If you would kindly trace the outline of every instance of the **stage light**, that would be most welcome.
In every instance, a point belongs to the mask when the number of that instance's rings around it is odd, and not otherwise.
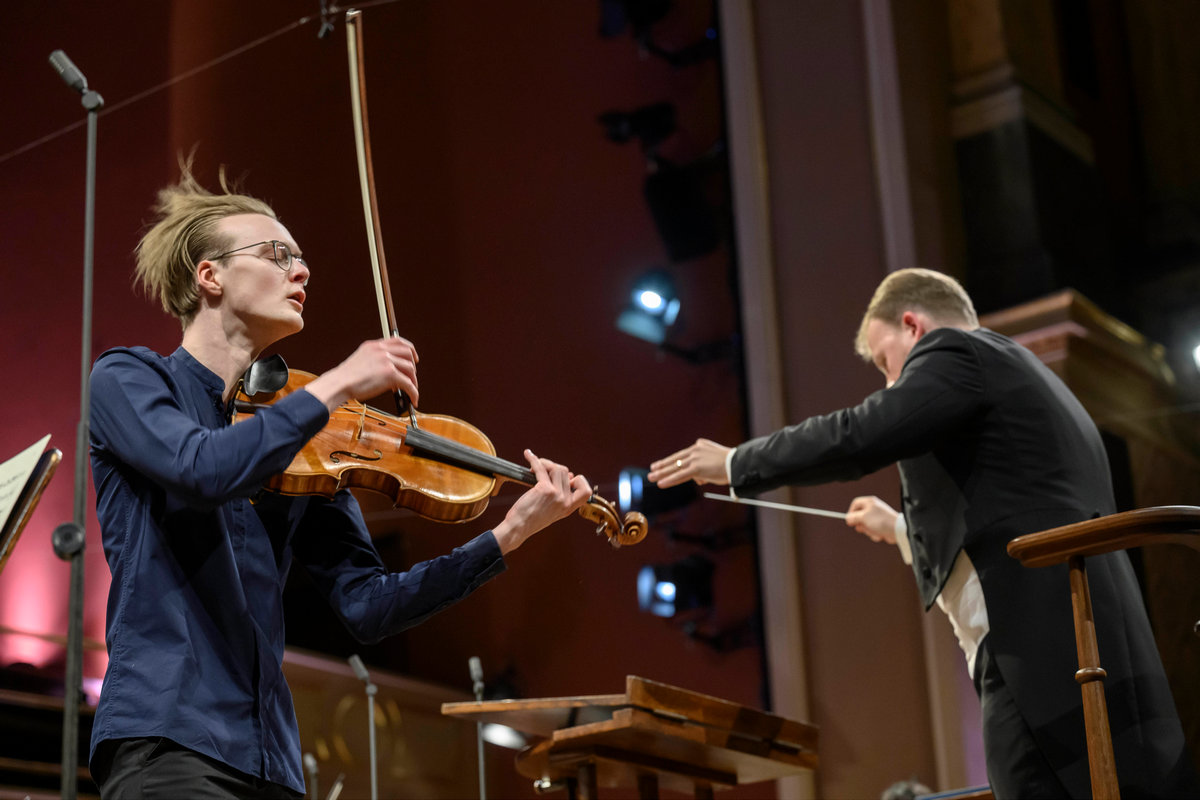
[[[1200,370],[1200,343],[1194,347],[1192,352],[1193,360],[1197,370]]]
[[[667,301],[658,292],[652,289],[645,289],[637,296],[637,302],[647,311],[652,314],[659,314],[667,307]]]
[[[639,570],[637,590],[640,610],[665,618],[672,617],[681,612],[710,607],[712,603],[712,578],[714,567],[712,562],[700,555],[692,555],[671,564],[648,565]]]
[[[637,589],[639,606],[641,610],[662,617],[672,617],[675,612],[674,601],[675,586],[664,576],[660,577],[658,568],[648,565],[642,567],[639,572]]]
[[[695,483],[689,482],[673,487],[662,489],[646,479],[647,469],[628,466],[619,473],[618,486],[618,504],[622,515],[631,511],[639,511],[649,518],[685,507],[696,499],[698,492]]]
[[[655,270],[644,275],[636,282],[632,290],[630,303],[617,318],[616,325],[623,332],[653,344],[661,345],[665,341],[667,329],[676,321],[681,305],[669,274],[663,270]]]
[[[636,302],[641,309],[662,319],[664,325],[671,326],[676,319],[681,306],[671,277],[665,270],[656,270],[642,276],[635,285],[633,293]]]

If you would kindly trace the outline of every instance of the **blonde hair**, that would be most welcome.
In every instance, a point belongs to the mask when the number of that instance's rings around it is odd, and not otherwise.
[[[863,317],[855,342],[855,352],[868,362],[873,359],[867,341],[867,326],[874,319],[893,325],[899,325],[905,311],[922,311],[939,325],[978,327],[978,318],[970,297],[956,280],[940,272],[918,268],[909,268],[896,271],[887,276],[877,288]]]
[[[192,156],[180,159],[181,176],[178,183],[160,190],[153,210],[157,218],[136,246],[136,280],[148,295],[158,299],[167,313],[179,319],[184,330],[188,327],[199,307],[199,294],[194,273],[197,264],[232,247],[230,239],[216,228],[222,218],[243,214],[258,214],[277,219],[274,210],[264,201],[241,193],[227,183],[224,166],[219,171],[220,194],[213,193],[201,186],[192,174]]]

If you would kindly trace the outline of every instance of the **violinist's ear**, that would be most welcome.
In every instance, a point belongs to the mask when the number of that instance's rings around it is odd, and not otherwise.
[[[196,265],[195,274],[197,285],[201,293],[210,296],[220,296],[222,292],[222,287],[216,262],[209,260],[203,260]]]

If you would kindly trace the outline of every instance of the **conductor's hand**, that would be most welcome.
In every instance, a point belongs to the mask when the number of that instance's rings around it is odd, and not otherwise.
[[[860,496],[853,500],[846,515],[846,524],[876,542],[896,543],[895,528],[898,513],[882,500],[874,496]]]
[[[416,407],[419,398],[416,369],[419,359],[413,343],[401,337],[365,341],[342,363],[313,380],[304,387],[308,392],[322,401],[331,412],[350,399],[364,400],[386,392],[398,390],[404,392]]]
[[[726,470],[726,456],[733,448],[722,445],[707,439],[698,439],[695,443],[688,447],[652,463],[647,478],[661,488],[669,488],[693,479],[698,484],[709,483],[727,485],[729,480]]]
[[[537,483],[520,497],[493,531],[502,553],[506,554],[519,547],[529,537],[560,519],[571,514],[581,507],[592,496],[592,489],[584,476],[572,474],[566,467],[536,456],[527,448],[524,453],[537,479]]]

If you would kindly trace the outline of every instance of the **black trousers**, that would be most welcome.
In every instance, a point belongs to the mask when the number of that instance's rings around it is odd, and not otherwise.
[[[198,800],[297,800],[304,797],[284,786],[248,775],[164,738],[133,738],[103,742],[98,748],[91,764],[91,771],[104,800],[177,800],[182,797]]]
[[[1039,749],[1031,731],[1018,709],[1011,693],[999,671],[985,636],[978,649],[973,679],[981,704],[984,747],[988,778],[995,800],[1031,800],[1038,798],[1065,799],[1071,797]]]

